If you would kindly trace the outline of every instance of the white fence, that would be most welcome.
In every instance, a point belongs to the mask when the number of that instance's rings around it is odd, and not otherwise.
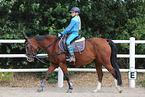
[[[121,72],[128,72],[129,80],[129,86],[132,88],[136,87],[135,86],[135,80],[137,76],[137,72],[145,72],[145,69],[135,69],[135,58],[145,58],[145,55],[136,55],[135,52],[135,43],[145,43],[145,40],[135,40],[135,38],[133,37],[131,37],[130,40],[112,40],[116,43],[130,43],[130,49],[129,54],[117,54],[117,57],[120,58],[130,58],[130,62],[129,65],[130,63],[129,69],[120,69]],[[0,72],[45,72],[49,69],[43,68],[39,69],[0,69]],[[0,54],[0,58],[6,58],[4,57],[13,58],[19,58],[17,57],[21,58],[19,57],[23,58],[27,56],[24,54]],[[61,69],[59,68],[58,68],[54,71],[58,71],[58,87],[63,87],[63,73]],[[76,68],[68,68],[68,71],[85,71],[96,72],[96,69],[91,69],[85,68],[87,69],[82,68],[84,69]],[[0,43],[23,43],[26,41],[24,40],[0,40]],[[46,54],[38,54],[38,56],[42,56],[46,57],[48,55]],[[103,69],[104,72],[109,72],[105,69]]]

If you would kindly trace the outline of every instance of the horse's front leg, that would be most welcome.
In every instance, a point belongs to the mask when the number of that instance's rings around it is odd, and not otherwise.
[[[51,64],[48,70],[44,79],[42,80],[41,84],[37,90],[39,92],[43,91],[44,83],[45,85],[46,80],[48,77],[58,66]]]
[[[69,78],[69,75],[67,74],[65,74],[65,77],[68,83],[69,87],[69,90],[68,88],[67,93],[72,93],[73,87],[71,82]]]
[[[59,65],[63,72],[64,72],[66,80],[67,80],[69,86],[69,90],[68,88],[67,93],[72,93],[73,87],[69,77],[69,75],[66,64],[60,63]]]

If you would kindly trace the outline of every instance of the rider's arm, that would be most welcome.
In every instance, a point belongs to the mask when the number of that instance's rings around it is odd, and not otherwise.
[[[74,19],[71,19],[71,21],[67,28],[63,31],[62,30],[61,34],[65,34],[71,31],[72,28],[76,22]]]

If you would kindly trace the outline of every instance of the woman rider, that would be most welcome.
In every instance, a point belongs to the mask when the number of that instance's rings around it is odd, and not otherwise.
[[[75,56],[72,48],[70,44],[72,40],[76,38],[78,35],[79,37],[79,31],[81,28],[81,23],[79,15],[80,11],[81,10],[77,7],[74,7],[70,10],[72,18],[70,23],[65,30],[61,32],[62,33],[57,36],[60,37],[62,35],[66,35],[64,34],[70,33],[71,34],[67,40],[66,42],[69,52],[71,56],[69,59],[70,60],[66,60],[70,62],[75,62]]]

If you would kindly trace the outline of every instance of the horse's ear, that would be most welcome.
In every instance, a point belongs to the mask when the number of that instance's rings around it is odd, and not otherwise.
[[[24,38],[26,41],[28,39],[25,35]]]
[[[24,36],[25,42],[25,44],[28,40],[28,37]]]

